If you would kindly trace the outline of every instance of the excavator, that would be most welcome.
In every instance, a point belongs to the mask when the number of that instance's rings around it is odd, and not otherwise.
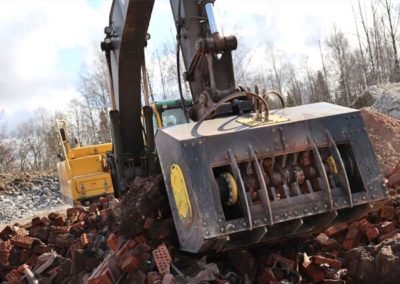
[[[180,121],[174,125],[155,126],[155,109],[148,103],[144,51],[149,39],[148,28],[155,0],[113,0],[108,25],[105,29],[105,38],[101,45],[107,60],[112,108],[110,114],[113,150],[106,156],[117,195],[123,195],[135,178],[162,174],[181,250],[196,253],[212,250],[221,251],[239,247],[250,246],[303,234],[320,231],[330,226],[357,218],[383,202],[387,197],[387,190],[361,116],[358,110],[323,102],[293,107],[285,107],[283,95],[273,91],[264,94],[236,85],[232,57],[238,45],[237,37],[223,35],[214,15],[215,0],[170,0],[177,33],[177,64],[179,99],[174,107],[181,115]],[[268,96],[278,96],[282,103],[280,108],[270,109]],[[182,93],[183,79],[190,86],[191,102],[185,100]],[[181,74],[181,55],[186,71]]]

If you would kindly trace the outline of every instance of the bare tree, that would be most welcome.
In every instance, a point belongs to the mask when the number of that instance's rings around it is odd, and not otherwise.
[[[15,162],[17,158],[13,141],[8,136],[7,138],[6,129],[6,125],[2,118],[4,112],[0,111],[0,172],[9,171],[13,169],[14,162]]]
[[[389,32],[391,40],[391,45],[393,50],[393,54],[394,60],[393,65],[394,65],[392,74],[391,79],[392,82],[400,82],[400,64],[398,56],[397,45],[396,41],[397,33],[397,24],[395,27],[394,20],[394,6],[391,0],[382,0],[385,10],[389,27]]]
[[[96,143],[107,142],[111,141],[108,117],[108,110],[110,106],[110,99],[108,85],[108,71],[105,58],[102,53],[97,53],[95,59],[90,66],[86,67],[80,76],[79,85],[79,90],[81,94],[80,102],[78,105],[80,108],[80,116],[82,116],[86,122],[85,125],[86,129],[85,134],[89,136],[85,140],[91,144]]]
[[[349,83],[349,61],[350,47],[348,41],[345,37],[343,33],[334,26],[333,31],[331,35],[327,41],[327,45],[331,50],[333,60],[337,67],[338,71],[338,80],[339,84],[336,92],[338,97],[337,98],[338,103],[346,105],[350,105],[352,98]]]

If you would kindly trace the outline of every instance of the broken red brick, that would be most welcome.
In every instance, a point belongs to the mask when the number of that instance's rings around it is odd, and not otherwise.
[[[368,230],[367,230],[366,234],[369,241],[374,240],[379,237],[380,233],[378,229],[375,227],[372,228]]]
[[[308,260],[305,260],[300,266],[300,271],[313,281],[311,282],[313,283],[317,283],[322,281],[325,277],[324,271],[317,265],[313,263]]]
[[[165,244],[162,244],[157,247],[157,249],[153,250],[153,257],[159,272],[162,274],[167,273],[169,273],[170,269],[170,265],[172,261],[172,258]],[[254,263],[254,258],[253,261]]]
[[[129,272],[138,270],[140,266],[140,262],[136,256],[132,255],[127,255],[129,256],[125,257],[121,264],[121,270],[125,272]]]
[[[329,250],[329,251],[338,247],[338,243],[333,239],[329,238],[325,233],[320,233],[314,240],[314,241],[320,248],[325,250]]]
[[[88,209],[89,212],[92,213],[97,213],[98,207],[97,209],[97,204],[91,204]]]
[[[64,226],[64,222],[65,224],[63,217],[60,215],[56,216],[56,217],[52,219],[51,224],[55,226]]]
[[[128,241],[126,243],[125,241],[125,245],[124,243],[121,248],[120,248],[116,254],[116,256],[118,259],[122,259],[131,248]]]
[[[43,223],[41,221],[40,217],[35,217],[31,220],[32,226],[32,227],[36,227],[42,225]]]
[[[372,225],[367,221],[369,220],[363,219],[359,222],[359,226],[358,229],[361,231],[365,233],[370,229],[370,225]],[[357,228],[355,228],[353,229],[357,229]]]
[[[104,223],[107,219],[108,219],[111,214],[112,213],[111,208],[108,208],[104,209],[100,211],[100,215]]]
[[[110,234],[107,240],[107,244],[109,248],[115,252],[118,250],[118,246],[119,238],[116,234],[112,233],[113,234]]]
[[[21,236],[25,236],[29,235],[29,230],[28,232],[25,228],[19,227],[14,227],[15,231],[16,229],[16,234]]]
[[[78,241],[74,241],[70,246],[69,249],[71,256],[72,257],[73,257],[76,251],[76,250],[81,249],[81,245],[80,241],[76,240]]]
[[[7,283],[10,284],[19,284],[20,282],[21,277],[24,276],[16,269],[14,269],[8,273],[6,277]]]
[[[46,217],[42,217],[40,220],[42,224],[46,226],[50,225],[50,220]]]
[[[14,227],[8,226],[6,226],[0,233],[0,239],[4,240],[4,241],[8,240],[13,237],[13,236],[17,234],[17,233]]]
[[[12,247],[11,243],[8,239],[7,241],[0,242],[0,265],[1,263],[4,267],[5,266],[9,265],[9,258]]]
[[[383,234],[388,234],[396,230],[397,228],[397,223],[393,221],[385,221],[381,223],[380,223],[379,227],[381,230]]]
[[[381,242],[387,239],[391,238],[398,233],[400,233],[400,229],[397,229],[387,234],[381,235],[378,240],[380,242]]]
[[[150,217],[146,218],[143,226],[144,229],[147,230],[154,224],[155,220],[152,218],[148,218]]]
[[[61,248],[69,248],[70,246],[74,241],[74,236],[70,234],[59,234],[56,236],[55,243],[56,247]]]
[[[75,207],[71,207],[73,208],[68,208],[66,211],[68,219],[69,218],[75,216],[77,216],[79,213],[79,209]]]
[[[267,263],[269,264],[267,265],[272,267],[275,263],[275,262],[279,262],[284,265],[291,269],[295,269],[296,263],[295,265],[295,261],[289,259],[282,256],[278,254],[273,253],[268,256],[268,260]]]
[[[157,272],[149,272],[147,275],[147,284],[155,284],[160,283],[162,278],[161,279],[161,275]]]
[[[20,274],[24,273],[24,271],[28,268],[30,267],[26,264],[23,264],[21,265],[17,268],[18,272],[22,273]]]
[[[61,226],[63,227],[55,227],[51,228],[51,233],[58,234],[65,234],[69,232],[70,228],[71,227],[65,226]]]
[[[336,269],[340,269],[342,266],[342,264],[339,260],[325,257],[320,255],[319,255],[312,256],[312,262],[319,265],[323,264],[327,264],[331,267]]]
[[[83,227],[85,223],[84,221],[80,221],[80,222],[75,223],[70,226],[70,229],[76,229],[81,228]]]
[[[49,219],[52,220],[53,220],[59,216],[60,216],[60,214],[55,212],[51,212],[48,216]]]
[[[12,237],[11,240],[10,239],[12,245],[17,247],[30,249],[34,240],[34,239],[28,236],[24,236],[16,235]]]
[[[359,228],[360,222],[358,221],[353,221],[355,222],[351,222],[348,226],[349,231],[350,230],[355,228]],[[365,220],[364,218],[363,220]]]
[[[388,220],[392,220],[394,219],[395,211],[394,207],[389,205],[384,205],[380,210],[380,217],[383,219]]]
[[[257,280],[259,284],[263,284],[276,283],[277,281],[277,280],[272,269],[270,268],[264,268],[261,273],[258,277]]]
[[[89,215],[89,213],[85,212],[81,212],[79,215],[78,220],[81,221],[86,221],[88,219]]]
[[[166,273],[163,278],[162,280],[162,284],[173,284],[175,283],[175,279],[173,275],[170,273]]]
[[[330,227],[325,231],[325,233],[328,237],[332,237],[344,232],[348,229],[348,225],[345,223]]]
[[[83,248],[90,243],[90,239],[88,235],[85,233],[83,233],[80,237],[80,242],[81,248]]]
[[[106,264],[102,264],[94,270],[92,274],[88,279],[88,284],[112,284],[113,282],[110,271],[109,270]]]
[[[33,247],[32,251],[35,253],[40,255],[41,254],[46,253],[51,251],[51,249],[46,244],[40,243],[36,243],[38,244],[34,244]]]
[[[344,250],[349,250],[357,246],[359,243],[362,237],[362,232],[358,229],[352,229],[347,233],[345,237],[345,241],[343,242],[342,246]]]
[[[20,257],[19,259],[20,263],[24,263],[30,259],[31,255],[31,251],[27,249],[22,249],[20,252]]]

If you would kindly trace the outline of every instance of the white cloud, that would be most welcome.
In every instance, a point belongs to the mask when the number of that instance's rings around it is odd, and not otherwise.
[[[77,96],[76,79],[82,65],[89,64],[93,59],[93,47],[98,48],[100,42],[103,38],[103,27],[108,24],[108,15],[112,0],[97,0],[96,5],[92,5],[86,0],[0,0],[0,32],[2,36],[2,51],[0,55],[0,64],[2,71],[0,78],[0,109],[5,109],[7,114],[18,113],[42,106],[52,109],[62,108],[70,97]],[[216,17],[225,34],[236,34],[240,40],[239,46],[250,46],[253,50],[252,68],[265,68],[268,63],[265,54],[267,42],[273,44],[274,48],[284,50],[288,57],[299,62],[307,55],[311,66],[319,66],[319,58],[317,40],[330,32],[334,23],[347,34],[354,35],[354,22],[351,7],[355,0],[217,0],[216,5]],[[174,26],[168,0],[156,0],[150,31],[152,38],[149,43],[149,53],[158,45],[174,37]]]
[[[1,0],[0,5],[0,29],[3,39],[3,47],[0,56],[0,64],[3,68],[0,80],[0,109],[4,109],[9,113],[17,112],[38,107],[54,108],[59,109],[64,106],[67,97],[75,97],[77,93],[75,88],[77,75],[80,71],[80,67],[93,51],[94,47],[98,48],[99,44],[103,37],[103,27],[107,24],[110,1],[102,1],[98,7],[91,7],[87,1],[45,0]],[[73,66],[76,70],[68,70],[67,65]]]

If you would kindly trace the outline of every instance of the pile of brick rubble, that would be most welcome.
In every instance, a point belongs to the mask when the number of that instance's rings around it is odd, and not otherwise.
[[[166,198],[160,189],[161,177],[146,178],[137,178],[128,194],[122,200],[102,198],[96,203],[87,208],[79,207],[67,209],[66,214],[52,213],[43,218],[35,217],[29,224],[9,226],[0,231],[0,280],[9,283],[144,283],[325,283],[384,283],[393,283],[400,275],[400,271],[394,268],[400,264],[400,203],[394,198],[378,211],[372,213],[357,221],[328,228],[325,232],[316,235],[248,249],[239,249],[223,253],[195,256],[179,252],[175,233],[168,206],[163,206]]]

